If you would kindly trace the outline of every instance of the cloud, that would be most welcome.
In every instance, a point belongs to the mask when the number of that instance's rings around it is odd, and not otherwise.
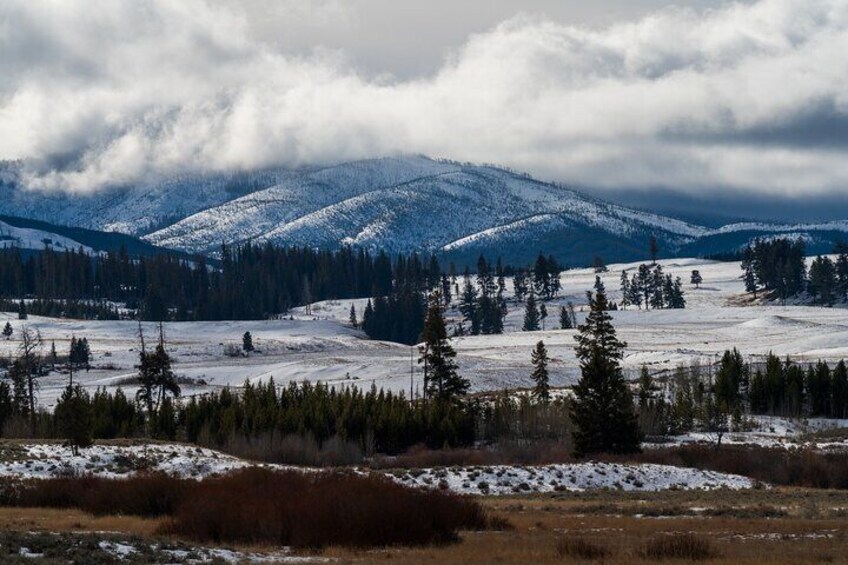
[[[0,158],[25,160],[30,187],[83,191],[186,171],[247,169],[331,162],[397,153],[413,153],[513,166],[542,176],[597,190],[654,187],[693,193],[706,190],[782,195],[843,193],[848,184],[845,134],[848,112],[848,5],[842,0],[764,0],[709,10],[668,8],[635,21],[594,28],[564,25],[541,17],[518,16],[470,37],[431,74],[397,80],[359,69],[349,54],[332,49],[292,52],[256,37],[244,12],[199,0],[118,2],[106,0],[36,2],[11,0],[0,5]],[[321,2],[327,20],[338,16],[342,2]]]

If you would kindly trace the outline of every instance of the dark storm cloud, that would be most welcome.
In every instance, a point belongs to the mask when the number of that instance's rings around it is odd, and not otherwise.
[[[597,190],[655,187],[694,194],[705,189],[763,195],[839,194],[848,187],[845,135],[848,106],[848,6],[845,0],[773,0],[728,4],[692,0],[668,9],[656,1],[559,2],[535,0],[520,4],[525,14],[516,16],[514,1],[410,3],[385,0],[288,0],[273,2],[212,0],[62,1],[9,0],[0,4],[0,158],[26,160],[30,186],[83,191],[188,170],[224,170],[330,162],[403,152],[502,164]]]

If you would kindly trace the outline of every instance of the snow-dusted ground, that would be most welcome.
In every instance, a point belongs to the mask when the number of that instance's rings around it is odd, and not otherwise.
[[[799,448],[810,448],[820,451],[843,451],[848,449],[848,433],[835,438],[828,438],[827,434],[813,436],[818,432],[848,429],[848,419],[795,419],[765,416],[756,416],[750,419],[750,430],[726,433],[721,439],[723,445],[754,445],[764,447]],[[662,444],[647,444],[646,447],[665,447],[692,443],[713,444],[719,439],[715,434],[700,432],[690,432],[685,434],[668,438]]]
[[[740,476],[661,465],[644,464],[589,463],[536,466],[478,466],[391,471],[387,475],[403,485],[424,488],[444,488],[458,493],[493,495],[612,489],[631,491],[658,491],[672,489],[699,489],[708,490],[720,488],[741,489],[752,488],[752,480]],[[252,466],[257,464],[211,450],[180,444],[97,445],[81,450],[79,456],[72,456],[69,449],[58,444],[30,443],[24,444],[0,443],[0,477],[31,478],[41,479],[66,476],[90,475],[111,478],[127,477],[139,472],[161,472],[182,477],[200,479]],[[259,464],[265,468],[284,469],[284,466]]]
[[[441,488],[464,494],[503,495],[521,493],[541,493],[557,491],[579,492],[602,489],[654,492],[674,489],[681,490],[748,489],[754,486],[752,480],[742,476],[653,464],[632,465],[612,463],[578,463],[528,467],[522,466],[476,466],[399,471],[392,475],[395,480],[407,486]]]
[[[212,450],[181,444],[97,445],[80,450],[80,455],[72,455],[71,450],[56,443],[27,444],[5,443],[0,445],[0,477],[49,478],[64,476],[93,475],[109,478],[125,477],[141,471],[150,472],[161,472],[182,477],[199,479],[222,474],[253,465],[249,462]]]
[[[414,391],[422,382],[415,349],[403,345],[365,340],[363,334],[346,326],[352,303],[361,317],[366,300],[324,302],[313,305],[311,317],[302,308],[295,311],[293,320],[234,322],[166,323],[165,330],[176,373],[187,380],[183,387],[184,394],[193,394],[229,385],[238,387],[247,380],[257,382],[273,377],[277,383],[308,380],[338,386],[378,387],[409,392],[411,368]],[[665,271],[685,279],[687,310],[643,311],[632,309],[612,313],[620,336],[629,344],[623,366],[633,376],[644,363],[655,375],[672,370],[679,364],[716,362],[723,350],[736,347],[756,360],[770,352],[804,361],[848,359],[848,319],[846,308],[823,308],[808,306],[739,306],[742,288],[738,263],[721,263],[692,259],[662,260]],[[563,272],[561,296],[548,304],[547,330],[529,333],[520,331],[524,305],[511,304],[503,336],[468,336],[452,340],[462,374],[470,379],[474,392],[530,387],[530,351],[537,341],[544,340],[551,356],[550,371],[553,386],[573,385],[579,373],[573,349],[575,332],[558,330],[558,305],[573,301],[580,313],[596,275],[589,268]],[[12,313],[0,313],[0,327],[9,319],[15,330],[12,341],[0,340],[0,357],[14,356],[18,348],[17,337],[23,324],[39,329],[45,341],[44,354],[54,340],[59,351],[66,351],[71,336],[87,337],[93,352],[93,370],[78,375],[79,381],[91,389],[102,386],[113,389],[122,384],[130,394],[136,387],[131,383],[138,357],[137,323],[128,321],[112,322],[61,320],[34,317],[22,322]],[[66,383],[68,376],[56,373],[41,379],[40,402],[51,406]],[[260,352],[243,359],[224,356],[225,345],[240,345],[243,332],[250,331]],[[614,265],[602,276],[612,300],[620,299],[619,282],[621,269],[633,270],[637,264]],[[704,281],[699,290],[687,284],[692,270],[699,269]],[[143,324],[149,340],[155,336],[155,324]]]

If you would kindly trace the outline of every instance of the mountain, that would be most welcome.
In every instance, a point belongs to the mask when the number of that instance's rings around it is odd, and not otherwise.
[[[419,155],[374,159],[297,170],[275,169],[253,173],[189,175],[82,196],[56,195],[28,191],[8,180],[0,189],[5,192],[0,212],[137,235],[153,245],[193,252],[215,253],[222,243],[254,242],[332,248],[349,245],[392,252],[430,251],[461,264],[473,263],[481,252],[515,264],[532,260],[539,251],[554,254],[567,265],[585,265],[599,255],[609,262],[634,260],[645,256],[649,236],[656,236],[663,256],[723,253],[737,249],[753,237],[803,236],[813,253],[829,251],[834,241],[848,233],[848,221],[801,225],[738,223],[716,228],[610,203],[556,184],[546,183],[500,167],[434,160]]]
[[[127,186],[118,186],[90,193],[75,193],[29,189],[23,186],[21,166],[18,162],[0,163],[0,215],[22,217],[44,221],[56,225],[64,225],[141,236],[171,224],[197,212],[222,204],[234,198],[281,182],[290,172],[284,169],[272,169],[249,173],[182,174],[164,179]]]
[[[53,225],[46,222],[16,217],[0,216],[0,249],[15,248],[30,251],[39,251],[49,248],[58,251],[83,249],[88,254],[125,249],[130,256],[152,255],[166,251],[138,238],[124,234]]]

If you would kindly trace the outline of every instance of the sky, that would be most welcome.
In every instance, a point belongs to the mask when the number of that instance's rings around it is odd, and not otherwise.
[[[680,0],[672,4],[663,0],[434,0],[414,3],[404,0],[132,0],[4,0],[0,5],[0,159],[23,161],[28,187],[82,192],[190,171],[247,170],[275,166],[301,166],[404,153],[503,165],[602,195],[661,193],[688,199],[718,194],[726,201],[761,198],[830,201],[848,194],[848,29],[848,0]]]

